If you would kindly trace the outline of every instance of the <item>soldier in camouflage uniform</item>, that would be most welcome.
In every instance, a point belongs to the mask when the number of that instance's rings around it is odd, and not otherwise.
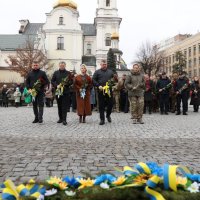
[[[129,98],[131,115],[133,120],[134,125],[135,124],[137,123],[144,124],[143,120],[142,120],[144,105],[144,98],[145,82],[144,77],[141,73],[140,71],[140,67],[138,64],[134,64],[133,67],[132,71],[131,69],[131,74],[127,77],[125,82],[125,86],[128,91],[128,96]]]

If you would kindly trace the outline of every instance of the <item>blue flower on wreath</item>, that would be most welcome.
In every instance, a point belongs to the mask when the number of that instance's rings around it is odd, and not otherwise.
[[[71,179],[69,176],[65,176],[67,177],[63,178],[63,181],[67,183],[68,185],[72,187],[77,188],[81,185],[80,184],[77,179],[73,177]]]
[[[148,162],[146,163],[147,165],[150,169],[152,174],[156,175],[160,177],[164,176],[163,175],[163,168],[160,167],[157,163],[153,162]]]
[[[186,174],[187,178],[191,180],[191,181],[200,182],[200,174]]]
[[[102,175],[101,175],[95,179],[95,181],[94,185],[100,185],[102,183],[106,182],[111,183],[117,180],[117,178],[112,175],[108,174],[104,174]]]

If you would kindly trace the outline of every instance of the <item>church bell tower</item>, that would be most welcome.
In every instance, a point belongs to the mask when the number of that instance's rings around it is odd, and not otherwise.
[[[96,12],[95,24],[97,32],[97,37],[96,35],[97,42],[96,55],[97,63],[97,67],[98,67],[101,60],[107,58],[107,53],[110,48],[112,48],[111,44],[112,34],[115,33],[119,34],[120,22],[121,24],[122,19],[118,16],[117,1],[118,0],[97,0],[98,6]]]

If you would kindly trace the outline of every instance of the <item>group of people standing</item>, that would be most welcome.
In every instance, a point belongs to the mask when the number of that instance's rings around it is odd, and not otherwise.
[[[149,76],[142,73],[139,64],[134,64],[129,75],[123,75],[122,79],[118,80],[118,78],[114,72],[107,68],[107,60],[101,60],[100,69],[96,70],[92,78],[87,73],[87,68],[85,64],[81,65],[80,74],[75,76],[68,70],[67,71],[65,62],[60,62],[58,70],[54,72],[51,81],[49,81],[45,72],[41,70],[38,62],[34,61],[31,72],[28,75],[26,81],[26,86],[31,95],[35,89],[36,90],[36,94],[33,100],[33,109],[35,117],[33,123],[43,123],[44,94],[49,91],[45,90],[45,86],[51,85],[55,88],[55,92],[58,108],[58,119],[57,123],[62,123],[63,125],[67,125],[67,115],[69,104],[71,87],[73,88],[76,94],[77,112],[80,123],[86,123],[86,117],[92,114],[90,98],[91,100],[91,91],[94,87],[97,92],[99,115],[100,113],[100,120],[99,125],[105,125],[105,118],[110,123],[112,122],[111,115],[113,110],[114,100],[118,112],[119,108],[118,102],[119,96],[117,91],[123,91],[127,94],[128,102],[123,103],[129,105],[131,116],[134,124],[144,124],[143,115],[148,108],[150,115],[153,109],[153,100],[156,96],[161,114],[168,114],[170,105],[171,104],[172,109],[176,110],[177,115],[181,115],[181,101],[183,107],[182,111],[183,115],[187,115],[188,105],[188,90],[191,96],[191,102],[194,106],[194,111],[197,112],[199,108],[200,100],[200,85],[197,77],[195,78],[193,83],[191,85],[183,72],[179,77],[175,77],[170,80],[164,71],[157,80],[152,80]],[[36,87],[39,80],[39,88]],[[121,101],[127,101],[126,99],[121,99]]]

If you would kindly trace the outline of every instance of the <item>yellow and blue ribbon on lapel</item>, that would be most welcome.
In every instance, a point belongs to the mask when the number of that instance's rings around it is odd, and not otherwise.
[[[37,198],[41,195],[43,195],[45,192],[46,191],[44,186],[36,184],[35,184],[33,180],[32,180],[27,184],[26,185],[22,184],[17,187],[14,184],[11,180],[6,180],[3,185],[2,200],[19,200],[21,196],[22,197],[29,196]]]

